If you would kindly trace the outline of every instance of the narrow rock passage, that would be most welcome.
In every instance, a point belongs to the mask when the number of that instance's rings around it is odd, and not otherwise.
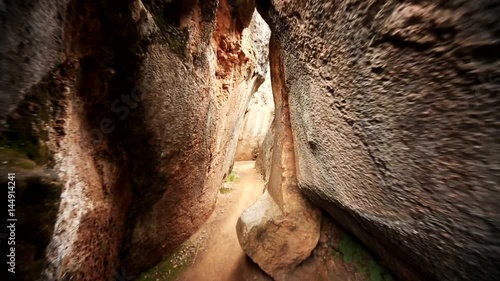
[[[207,222],[190,240],[201,240],[196,254],[193,263],[177,280],[187,281],[198,280],[210,281],[231,280],[270,280],[245,254],[238,243],[235,226],[239,217],[243,211],[255,202],[262,193],[264,188],[264,182],[261,177],[254,168],[254,161],[242,161],[240,162],[235,162],[233,170],[239,177],[235,179],[231,187],[231,190],[227,189],[223,192],[219,194],[218,202],[213,213]]]

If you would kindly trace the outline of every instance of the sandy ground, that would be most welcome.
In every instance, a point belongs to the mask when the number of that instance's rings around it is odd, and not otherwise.
[[[224,194],[220,193],[215,210],[205,225],[195,234],[193,238],[203,241],[196,253],[193,264],[176,280],[187,281],[234,281],[257,280],[272,280],[263,273],[245,254],[241,248],[238,241],[236,231],[236,224],[239,217],[244,210],[254,203],[263,192],[264,186],[264,182],[261,177],[254,168],[254,161],[243,161],[239,162],[235,162],[233,170],[239,177],[232,183],[225,184],[233,190]]]

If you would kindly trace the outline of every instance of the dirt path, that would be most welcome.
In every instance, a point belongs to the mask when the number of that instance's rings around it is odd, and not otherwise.
[[[194,235],[192,239],[198,239],[202,242],[197,251],[193,264],[183,272],[177,280],[186,281],[232,281],[255,280],[271,280],[263,274],[257,266],[245,255],[238,242],[235,228],[238,218],[244,210],[255,202],[262,193],[264,188],[264,182],[261,177],[254,168],[254,161],[243,161],[241,162],[235,162],[233,169],[237,176],[232,183],[227,184],[231,189],[224,189],[219,194],[218,202],[214,212],[205,225]]]
[[[214,212],[204,225],[172,255],[136,280],[141,281],[273,281],[264,272],[245,255],[238,242],[236,232],[236,224],[239,217],[244,210],[256,201],[263,191],[264,182],[254,168],[254,161],[235,162],[234,170],[238,176],[232,183],[226,183],[226,189],[221,190]],[[335,224],[328,219],[323,221],[320,241],[310,257],[300,264],[287,279],[287,281],[323,280],[340,281],[394,280],[385,269],[376,264],[374,259],[359,245],[350,238]]]

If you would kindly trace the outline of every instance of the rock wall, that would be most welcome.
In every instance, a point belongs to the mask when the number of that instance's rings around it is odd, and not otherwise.
[[[64,60],[63,51],[63,31],[62,24],[65,11],[65,1],[54,0],[46,1],[3,1],[0,5],[0,13],[2,32],[0,39],[0,82],[0,103],[6,107],[0,113],[0,120],[6,119],[8,114],[14,110],[16,106],[35,84],[41,80],[58,64]],[[0,130],[6,124],[0,123]]]
[[[111,280],[124,273],[131,277],[159,261],[189,237],[210,214],[223,178],[232,165],[245,111],[253,92],[263,83],[267,65],[267,39],[262,20],[253,11],[253,1],[207,0],[171,1],[149,0],[52,0],[44,1],[4,1],[0,3],[1,34],[0,39],[0,103],[5,107],[0,113],[0,171],[19,174],[19,233],[39,232],[39,237],[19,235],[19,280],[34,280],[44,268],[44,280]],[[499,60],[500,6],[497,0],[461,1],[260,0],[258,8],[274,31],[272,80],[277,107],[275,123],[268,191],[259,201],[270,213],[259,213],[256,207],[244,214],[238,225],[240,241],[249,255],[272,276],[281,280],[314,249],[319,236],[319,212],[300,194],[299,189],[372,250],[403,280],[499,280],[500,216],[498,212],[500,172]],[[258,239],[271,243],[273,250],[266,253]]]
[[[273,95],[275,104],[274,134],[269,179],[265,192],[255,203],[243,212],[238,221],[236,227],[239,242],[246,254],[263,270],[277,281],[286,280],[296,267],[309,256],[316,246],[320,235],[320,227],[321,215],[319,210],[310,203],[301,193],[297,184],[295,155],[290,116],[290,106],[288,100],[288,89],[286,89],[282,47],[273,34],[270,41],[270,63]]]
[[[256,15],[251,22],[243,23],[237,18],[232,18],[229,2],[221,1],[211,22],[202,22],[208,11],[195,7],[190,17],[183,19],[189,32],[184,47],[187,60],[169,50],[170,46],[163,44],[153,44],[146,55],[138,82],[138,91],[151,95],[141,100],[144,105],[143,125],[151,135],[151,139],[146,142],[150,144],[159,141],[153,155],[157,155],[158,179],[151,178],[148,155],[151,148],[136,149],[138,170],[131,177],[142,182],[136,186],[150,186],[150,191],[136,200],[131,212],[136,214],[129,239],[126,243],[125,267],[132,272],[139,272],[149,265],[155,264],[167,253],[172,251],[189,237],[208,217],[213,209],[222,180],[232,165],[237,142],[243,116],[251,96],[264,80],[266,59],[267,54],[254,53],[256,39],[251,37],[260,33],[250,32],[264,22]],[[141,147],[141,139],[130,147]],[[250,25],[243,32],[243,24]],[[137,136],[144,129],[138,127]],[[173,35],[172,40],[180,40]],[[158,253],[152,258],[151,253]],[[144,255],[145,250],[151,254]]]
[[[237,5],[230,1],[99,1],[63,0],[44,3],[11,3],[0,7],[7,32],[1,38],[1,71],[15,68],[2,78],[0,97],[12,110],[3,112],[0,121],[10,129],[2,132],[2,148],[14,149],[20,134],[26,131],[34,146],[33,152],[13,156],[12,163],[34,163],[36,169],[47,169],[56,175],[55,192],[62,192],[60,203],[51,196],[40,197],[59,208],[58,215],[40,221],[40,225],[48,225],[51,242],[43,254],[48,241],[41,242],[36,256],[47,256],[43,280],[111,280],[126,272],[127,276],[133,276],[159,261],[195,232],[211,213],[224,176],[231,167],[235,150],[244,113],[252,95],[264,80],[268,63],[266,32],[259,30],[267,25],[254,12],[254,2],[240,0]],[[9,122],[14,122],[26,97],[36,97],[24,119],[33,120],[27,128],[13,128]],[[23,64],[20,51],[24,47],[30,52],[41,52]],[[38,107],[48,111],[37,112]]]
[[[266,182],[268,182],[270,174],[271,166],[272,155],[274,140],[274,120],[273,120],[259,149],[258,155],[255,163],[255,167],[257,170],[263,177]]]
[[[235,161],[241,161],[256,160],[262,145],[269,129],[271,123],[274,118],[274,103],[272,93],[270,72],[269,70],[266,79],[257,92],[253,95],[249,105],[245,113],[242,129],[238,139],[238,143],[235,156]]]
[[[259,1],[262,11],[283,47],[284,74],[289,95],[291,120],[297,163],[298,184],[302,191],[382,258],[402,280],[495,280],[499,278],[500,215],[497,210],[500,197],[500,140],[499,89],[500,62],[498,55],[500,22],[498,18],[500,4],[496,1],[295,1]]]
[[[46,263],[45,250],[52,237],[59,207],[63,183],[52,165],[53,161],[51,153],[61,135],[60,125],[65,116],[64,82],[62,78],[69,69],[59,64],[64,60],[62,40],[63,34],[62,24],[65,5],[63,1],[1,1],[0,6],[0,23],[2,31],[0,35],[0,101],[2,108],[0,115],[0,171],[2,175],[0,183],[6,190],[9,173],[15,174],[13,191],[15,196],[13,201],[16,218],[15,256],[16,260],[15,276],[8,276],[8,280],[36,280],[40,275]],[[2,236],[0,245],[2,253],[7,253],[6,248],[12,246]],[[5,235],[5,227],[1,232]]]

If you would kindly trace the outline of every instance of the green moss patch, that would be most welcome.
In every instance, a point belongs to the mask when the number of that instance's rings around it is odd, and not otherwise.
[[[175,27],[168,15],[169,11],[173,8],[168,6],[161,1],[151,1],[151,3],[146,3],[147,8],[151,13],[160,31],[161,36],[160,43],[168,45],[172,51],[178,55],[182,58],[187,58],[187,45],[189,33],[186,27],[182,29]]]
[[[235,183],[239,182],[239,176],[233,171],[227,176],[226,181],[226,182]]]
[[[232,188],[223,187],[219,189],[219,192],[222,194],[227,194],[235,190]]]
[[[195,252],[194,247],[186,245],[182,245],[172,254],[163,261],[140,276],[135,281],[154,281],[158,280],[167,281],[173,281],[177,279],[192,263],[194,259]]]
[[[344,234],[341,239],[339,246],[339,250],[345,262],[353,264],[357,270],[366,276],[368,280],[375,281],[392,281],[394,280],[391,274],[383,267],[379,265],[372,255],[368,252],[365,249],[359,242],[350,236],[346,234]]]
[[[14,149],[8,148],[4,146],[0,146],[0,167],[2,168],[6,167],[11,168],[16,168],[26,170],[30,170],[36,168],[37,164],[32,160],[28,158],[25,154]]]

